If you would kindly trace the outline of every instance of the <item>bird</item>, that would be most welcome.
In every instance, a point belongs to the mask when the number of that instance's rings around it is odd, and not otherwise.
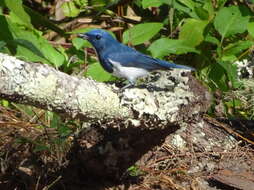
[[[123,90],[130,87],[135,86],[136,80],[139,78],[146,76],[151,72],[158,70],[168,70],[173,68],[189,70],[192,71],[196,69],[188,66],[180,65],[162,60],[149,56],[137,51],[134,49],[121,43],[114,38],[110,33],[105,30],[101,29],[93,29],[88,32],[84,33],[79,33],[77,36],[86,40],[90,42],[94,48],[100,63],[103,69],[115,76],[121,78],[128,79],[129,83],[120,89]]]

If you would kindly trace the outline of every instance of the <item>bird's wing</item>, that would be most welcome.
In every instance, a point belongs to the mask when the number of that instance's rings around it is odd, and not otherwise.
[[[111,73],[113,72],[113,66],[111,62],[109,61],[107,60],[109,59],[100,59],[101,66],[108,72]]]
[[[153,58],[145,55],[138,52],[118,52],[114,53],[110,53],[107,57],[108,60],[112,62],[117,62],[123,66],[124,67],[131,67],[142,68],[148,70],[162,69],[162,67],[157,63],[156,59]]]
[[[176,64],[165,61],[158,59],[156,59],[141,53],[134,50],[130,50],[132,51],[125,51],[112,53],[108,54],[107,59],[112,62],[116,62],[120,64],[125,67],[131,67],[142,68],[149,71],[158,70],[162,70],[174,68],[184,69],[191,70],[195,70],[192,68],[187,66],[181,65]]]

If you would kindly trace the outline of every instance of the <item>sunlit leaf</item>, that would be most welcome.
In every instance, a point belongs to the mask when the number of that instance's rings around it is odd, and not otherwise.
[[[148,50],[151,51],[152,55],[155,57],[162,57],[171,54],[183,54],[191,52],[200,53],[193,47],[191,47],[185,44],[183,40],[177,40],[165,38],[162,38],[152,43]]]
[[[185,13],[189,15],[190,17],[198,19],[199,17],[197,16],[195,11],[194,11],[190,8],[185,6],[180,3],[177,2],[179,1],[175,1],[174,4],[174,8],[183,13]],[[192,8],[194,8],[193,6]]]
[[[235,43],[231,43],[226,46],[223,51],[224,51],[224,55],[237,55],[239,54],[245,50],[251,47],[254,43],[251,41],[239,41]]]
[[[156,34],[160,31],[163,26],[163,24],[161,23],[146,23],[144,24],[139,24],[125,31],[123,35],[123,43],[131,43],[132,45],[136,45],[141,44],[149,40]]]
[[[254,39],[254,22],[250,22],[248,25],[247,29],[248,28],[249,35],[250,34]]]
[[[46,64],[51,64],[57,67],[61,65],[65,62],[65,57],[49,44],[47,40],[40,36],[37,31],[33,31],[26,30],[22,27],[15,23],[14,22],[13,24],[11,19],[5,19],[4,17],[0,17],[0,22],[1,26],[6,26],[6,24],[8,25],[8,29],[4,32],[3,40],[9,40],[5,42],[7,42],[8,46],[13,54],[18,57],[19,57],[28,61],[39,62],[48,63]],[[1,38],[3,36],[0,36],[0,40]],[[1,30],[0,33],[1,35]]]
[[[109,81],[112,79],[112,75],[105,71],[102,67],[99,62],[95,62],[97,63],[93,63],[88,66],[88,69],[86,73],[86,76],[89,76],[95,80],[100,82]]]
[[[88,0],[74,0],[74,3],[80,7],[82,8],[87,6],[88,2]]]
[[[73,1],[67,1],[63,3],[61,7],[63,10],[65,16],[70,17],[75,17],[79,15],[80,11],[80,9],[78,9]]]
[[[249,16],[243,16],[240,10],[240,7],[238,6],[231,6],[229,7],[225,7],[220,10],[216,16],[214,22],[215,29],[221,34],[222,38],[230,36],[238,33],[242,33],[247,30],[247,25],[249,20]]]
[[[85,47],[89,47],[90,46],[91,47],[90,43],[86,40],[84,40],[80,38],[74,38],[73,40],[72,38],[72,43],[74,47],[78,50]]]
[[[204,20],[191,19],[187,19],[182,27],[181,27],[179,35],[179,39],[184,41],[188,46],[190,46],[194,47],[200,44],[204,39],[204,30],[206,26],[208,23],[208,21]]]
[[[10,10],[10,14],[12,18],[12,22],[14,22],[14,20],[19,23],[22,24],[26,25],[28,27],[33,28],[32,24],[31,23],[29,15],[26,13],[24,9],[22,4],[22,0],[5,0],[5,4]]]
[[[161,0],[142,0],[142,7],[145,9],[149,7],[158,7],[162,5],[163,3],[163,1]]]

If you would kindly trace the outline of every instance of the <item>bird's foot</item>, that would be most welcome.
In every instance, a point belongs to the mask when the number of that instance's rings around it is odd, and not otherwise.
[[[134,83],[128,83],[128,84],[122,87],[123,88],[115,89],[116,88],[112,89],[113,92],[117,94],[121,94],[125,89],[132,87],[136,84]]]
[[[130,87],[130,85],[125,85],[124,87],[116,89],[115,88],[111,90],[115,93],[118,94],[118,95],[122,93],[125,89]]]
[[[119,92],[122,92],[126,89],[134,86],[134,84],[132,83],[130,83],[128,84],[123,87],[119,89]]]

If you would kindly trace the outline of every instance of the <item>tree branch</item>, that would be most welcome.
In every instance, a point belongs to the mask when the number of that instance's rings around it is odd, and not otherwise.
[[[29,63],[19,60],[14,57],[0,53],[0,97],[11,101],[23,104],[31,105],[59,113],[64,113],[74,118],[80,118],[84,120],[95,120],[118,119],[122,120],[140,118],[149,115],[160,120],[174,122],[182,118],[178,117],[181,110],[188,108],[190,112],[196,112],[205,111],[208,107],[199,107],[197,111],[197,105],[189,107],[199,101],[209,101],[205,95],[207,91],[201,88],[203,92],[199,92],[198,98],[196,92],[189,88],[189,81],[200,86],[193,78],[190,79],[191,75],[187,75],[183,76],[184,72],[179,70],[157,73],[147,78],[148,82],[143,87],[127,89],[120,95],[114,93],[112,85],[96,82],[90,79],[71,76],[56,70],[48,65],[36,63]]]

